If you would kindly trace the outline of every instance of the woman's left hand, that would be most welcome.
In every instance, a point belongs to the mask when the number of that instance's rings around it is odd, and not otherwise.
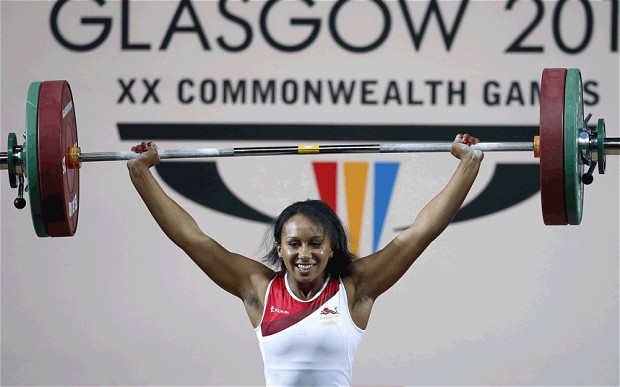
[[[463,158],[468,157],[481,161],[484,157],[484,153],[480,150],[471,149],[471,145],[477,144],[479,141],[479,139],[468,134],[458,134],[452,144],[451,149],[451,154],[455,157],[462,160]]]

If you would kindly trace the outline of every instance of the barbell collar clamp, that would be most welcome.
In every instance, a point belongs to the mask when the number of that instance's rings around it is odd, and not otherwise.
[[[24,198],[23,199],[24,189],[24,177],[23,173],[19,174],[18,192],[18,196],[14,201],[14,205],[17,209],[21,209],[25,208],[26,204],[26,202]]]

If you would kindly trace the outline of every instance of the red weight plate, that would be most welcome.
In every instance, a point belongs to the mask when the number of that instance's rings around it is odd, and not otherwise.
[[[66,169],[66,155],[67,149],[78,144],[75,113],[70,86],[66,81],[48,81],[41,84],[38,109],[38,146],[39,174],[43,219],[49,236],[53,237],[72,236],[76,232],[79,210],[79,169]]]
[[[567,70],[563,68],[543,69],[540,96],[540,178],[542,211],[544,223],[548,225],[567,225],[567,219],[565,207],[564,178],[564,124],[563,120],[564,114],[564,93]]]

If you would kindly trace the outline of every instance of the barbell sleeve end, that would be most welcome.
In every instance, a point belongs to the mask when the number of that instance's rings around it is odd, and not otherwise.
[[[607,137],[609,138],[604,138],[604,153],[607,155],[616,155],[616,156],[620,155],[620,138],[611,138]]]
[[[3,170],[8,169],[8,152],[0,152],[0,170]]]

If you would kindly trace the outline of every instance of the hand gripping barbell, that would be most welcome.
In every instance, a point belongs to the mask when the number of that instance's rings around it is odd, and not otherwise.
[[[70,87],[67,81],[32,82],[27,94],[25,142],[19,146],[15,133],[9,133],[6,152],[0,152],[0,169],[7,169],[11,187],[18,188],[18,196],[14,203],[17,208],[25,208],[24,177],[26,177],[33,225],[38,237],[58,237],[75,235],[79,211],[79,170],[83,162],[128,160],[139,156],[133,152],[105,152],[83,153],[78,145],[75,111]],[[597,165],[599,174],[605,173],[605,159],[608,154],[620,155],[620,138],[605,138],[605,124],[603,119],[598,120],[596,128],[592,130],[588,127],[589,115],[584,118],[581,74],[578,69],[551,68],[543,70],[540,91],[540,133],[530,142],[478,143],[472,147],[486,152],[497,151],[534,151],[534,156],[540,158],[541,203],[544,223],[548,225],[580,224],[582,217],[584,184],[590,184]],[[159,150],[159,159],[228,157],[237,156],[314,154],[439,152],[450,152],[451,143],[410,143],[404,144],[328,145]],[[588,168],[584,174],[585,164]]]

